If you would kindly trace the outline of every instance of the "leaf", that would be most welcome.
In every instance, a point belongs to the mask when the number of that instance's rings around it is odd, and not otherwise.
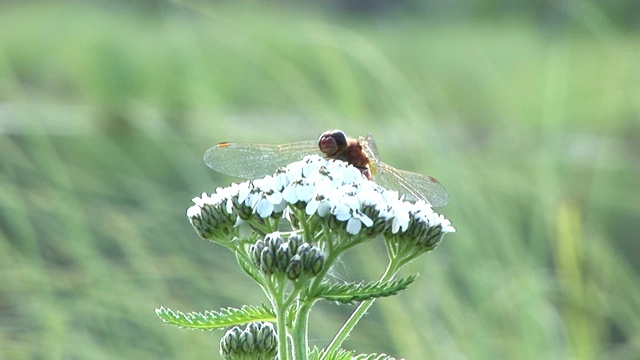
[[[333,284],[325,283],[320,286],[315,296],[316,297],[347,304],[355,302],[359,302],[387,296],[395,295],[399,292],[407,288],[415,279],[417,275],[407,277],[391,281],[382,282],[378,281],[365,284],[361,283]]]
[[[156,314],[166,323],[194,330],[213,330],[259,321],[264,321],[275,322],[276,318],[275,314],[266,304],[259,307],[246,305],[239,309],[235,308],[226,308],[219,311],[205,311],[204,313],[194,312],[185,313],[161,307],[155,310]]]
[[[349,351],[341,349],[337,349],[328,354],[325,358],[325,360],[351,360],[355,352],[353,351]],[[308,355],[308,360],[319,360],[323,354],[325,350],[320,350],[315,346],[312,351]]]
[[[351,359],[353,360],[394,360],[396,359],[385,354],[377,354],[373,353],[375,354],[361,354],[356,356]]]

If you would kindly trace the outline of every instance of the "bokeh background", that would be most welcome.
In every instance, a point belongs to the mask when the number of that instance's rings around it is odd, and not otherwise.
[[[201,158],[207,148],[220,141],[279,143],[315,139],[324,130],[338,128],[352,135],[375,134],[383,160],[397,167],[436,176],[451,193],[451,203],[439,211],[451,219],[459,232],[446,237],[438,249],[413,263],[407,271],[422,274],[405,293],[378,302],[344,345],[359,352],[382,352],[409,359],[637,359],[640,352],[640,42],[638,2],[589,0],[537,1],[402,1],[368,0],[238,2],[224,1],[2,2],[0,10],[0,356],[7,359],[55,359],[216,358],[221,332],[194,332],[165,325],[153,314],[157,306],[193,312],[266,301],[258,289],[239,269],[228,251],[198,238],[184,215],[192,197],[237,180],[208,170]],[[375,280],[386,262],[382,245],[374,242],[347,255],[335,273],[338,278]],[[312,315],[312,344],[323,348],[354,307],[320,303]]]

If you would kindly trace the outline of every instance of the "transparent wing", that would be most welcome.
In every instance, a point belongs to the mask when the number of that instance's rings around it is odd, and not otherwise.
[[[379,155],[378,150],[373,137],[371,134],[368,134],[366,139],[362,137],[359,137],[359,141],[361,145],[362,145],[366,155],[368,156],[371,161],[375,162],[379,162]]]
[[[282,167],[292,162],[301,160],[306,155],[316,154],[320,153],[318,148],[317,141],[304,141],[280,145],[237,143],[221,143],[214,146],[207,150],[204,156],[204,162],[212,169],[228,175],[249,179],[255,179],[275,172],[277,168]]]
[[[391,190],[395,190],[404,195],[406,199],[414,201],[417,200],[423,200],[428,202],[434,207],[441,207],[447,205],[449,201],[449,197],[448,193],[440,183],[435,178],[428,176],[412,172],[397,169],[380,161],[377,148],[374,139],[370,133],[366,139],[361,137],[358,139],[371,163],[373,176],[373,180],[380,185]]]
[[[373,178],[374,181],[384,187],[398,192],[405,195],[408,200],[423,200],[429,202],[434,207],[441,207],[447,205],[449,201],[449,197],[448,193],[445,189],[435,178],[412,172],[399,170],[379,161],[376,165],[376,174]]]

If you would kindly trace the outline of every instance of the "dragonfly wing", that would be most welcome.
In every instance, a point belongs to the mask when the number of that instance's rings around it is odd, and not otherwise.
[[[379,160],[379,154],[373,136],[370,134],[368,134],[367,138],[359,137],[359,142],[363,147],[363,149],[368,158],[373,162],[378,162]]]
[[[434,178],[413,172],[399,170],[391,167],[383,163],[379,162],[377,165],[379,169],[374,177],[374,181],[382,186],[391,190],[395,190],[404,195],[406,199],[414,201],[417,200],[423,200],[429,202],[432,207],[441,207],[447,205],[449,201],[449,197],[448,193],[442,185]]]
[[[273,174],[280,167],[282,167],[292,162],[301,160],[304,156],[319,153],[318,147],[316,141],[305,141],[279,145],[255,144],[233,143],[221,143],[208,149],[204,156],[204,162],[211,168],[217,171],[229,175],[249,179],[255,179],[269,174]]]

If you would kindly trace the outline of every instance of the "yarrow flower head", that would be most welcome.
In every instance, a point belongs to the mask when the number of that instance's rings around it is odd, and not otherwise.
[[[224,359],[306,359],[309,354],[307,329],[311,304],[321,299],[346,303],[361,302],[349,321],[340,330],[335,339],[344,339],[375,299],[395,295],[413,282],[415,276],[396,278],[399,269],[420,255],[432,250],[442,241],[444,234],[456,231],[449,220],[434,211],[431,205],[424,200],[410,201],[406,199],[433,199],[434,204],[442,206],[448,201],[448,195],[435,179],[421,176],[403,178],[396,184],[401,192],[382,187],[374,181],[401,174],[388,172],[384,177],[385,166],[375,167],[377,159],[362,152],[360,161],[350,161],[361,167],[355,167],[341,160],[339,149],[372,149],[372,139],[347,140],[342,133],[329,132],[320,136],[319,145],[324,154],[335,159],[310,156],[276,170],[273,174],[217,189],[211,194],[203,193],[186,212],[190,222],[199,236],[225,246],[233,252],[242,270],[261,286],[270,303],[259,307],[246,307],[202,314],[157,311],[164,320],[184,327],[211,328],[249,323],[245,330],[237,326],[228,330],[220,342],[220,353]],[[369,283],[350,282],[340,283],[331,280],[328,274],[344,252],[359,244],[376,238],[385,240],[389,263],[380,280]],[[223,143],[205,155],[205,160],[226,148],[244,150],[243,146]],[[340,342],[332,342],[325,354],[331,354],[340,348]],[[258,321],[273,320],[276,326]]]
[[[431,249],[438,244],[444,233],[456,231],[448,220],[434,211],[428,203],[420,201],[414,203],[404,200],[397,192],[383,188],[367,178],[361,170],[339,160],[328,160],[318,156],[307,156],[301,161],[292,163],[263,178],[232,185],[226,188],[220,188],[210,195],[205,194],[193,200],[195,204],[187,210],[187,215],[200,237],[214,240],[219,237],[239,236],[243,224],[248,224],[262,236],[267,235],[267,230],[260,233],[258,225],[276,221],[285,216],[290,222],[295,230],[314,221],[333,231],[341,232],[351,236],[373,237],[380,235],[397,239],[418,237],[422,239],[421,246]]]

